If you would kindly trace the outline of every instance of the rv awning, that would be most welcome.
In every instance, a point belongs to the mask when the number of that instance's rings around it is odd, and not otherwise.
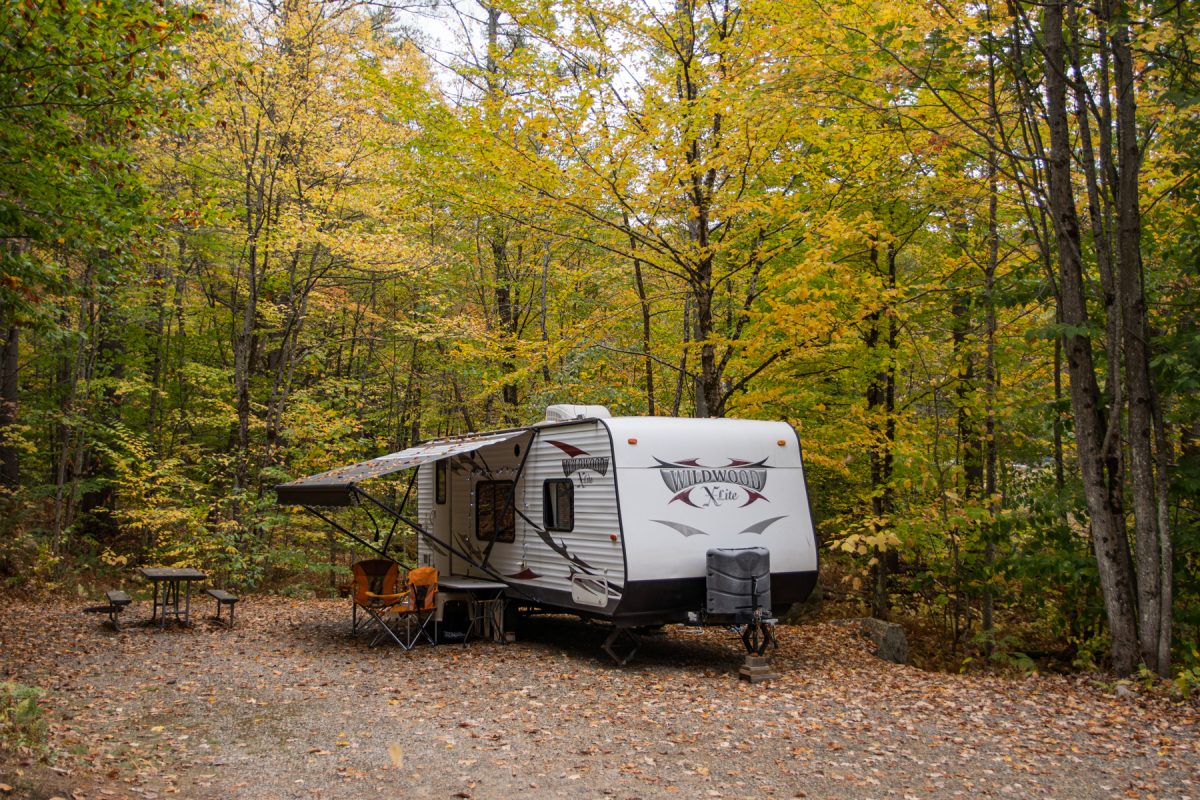
[[[355,485],[360,482],[506,441],[526,433],[524,429],[489,434],[432,441],[405,450],[292,481],[276,486],[277,502],[281,505],[294,505],[336,507],[351,505]]]

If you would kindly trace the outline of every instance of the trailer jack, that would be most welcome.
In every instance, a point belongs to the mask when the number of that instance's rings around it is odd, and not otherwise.
[[[763,617],[761,608],[756,607],[753,620],[745,625],[741,637],[747,653],[744,663],[739,670],[739,679],[748,681],[753,684],[778,678],[777,674],[772,670],[765,654],[768,647],[777,645],[773,630],[776,620]]]
[[[760,610],[756,610],[755,619],[745,625],[741,636],[743,644],[748,654],[763,656],[769,646],[778,646],[773,631],[775,620],[762,618]]]
[[[625,627],[614,627],[602,646],[605,651],[614,661],[619,666],[624,666],[635,655],[641,644],[640,637],[629,628]],[[622,638],[626,639],[630,650],[622,658],[614,649],[614,645],[618,644]]]

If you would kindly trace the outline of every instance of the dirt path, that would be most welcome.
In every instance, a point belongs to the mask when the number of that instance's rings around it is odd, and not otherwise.
[[[192,631],[108,630],[73,606],[53,609],[0,599],[0,678],[45,687],[57,768],[0,757],[0,782],[15,786],[10,797],[145,798],[505,798],[798,797],[860,798],[1043,797],[1200,799],[1200,722],[1196,707],[1143,696],[1118,699],[1084,678],[1001,678],[933,674],[878,661],[850,634],[834,625],[783,628],[774,661],[780,680],[752,687],[735,679],[740,659],[730,632],[673,628],[647,640],[632,666],[617,669],[599,657],[603,628],[557,617],[535,620],[516,644],[373,649],[348,638],[349,608],[342,602],[252,599],[242,602],[234,631],[199,624]],[[148,604],[136,603],[126,619],[148,616]]]

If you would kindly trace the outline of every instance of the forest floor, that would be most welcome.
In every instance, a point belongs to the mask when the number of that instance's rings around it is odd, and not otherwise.
[[[647,639],[629,667],[614,667],[598,650],[606,630],[568,617],[529,620],[516,644],[373,649],[349,636],[348,602],[251,598],[241,602],[232,631],[203,622],[188,630],[129,627],[118,634],[75,605],[51,605],[0,598],[0,679],[42,687],[52,753],[47,760],[0,750],[0,798],[254,798],[689,798],[949,798],[953,797],[1200,798],[1200,714],[1196,705],[1141,692],[1122,697],[1093,677],[962,675],[932,673],[876,660],[858,637],[837,625],[782,626],[773,660],[779,679],[754,686],[737,680],[740,644],[729,630],[672,628]],[[137,602],[123,616],[130,622],[150,616],[147,602]]]

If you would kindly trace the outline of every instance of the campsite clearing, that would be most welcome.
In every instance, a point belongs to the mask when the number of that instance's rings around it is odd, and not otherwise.
[[[6,797],[167,798],[504,798],[977,797],[1200,798],[1200,717],[1195,706],[1137,692],[1123,698],[1089,677],[939,675],[879,661],[849,631],[830,625],[779,628],[780,647],[773,660],[781,679],[755,687],[736,681],[741,645],[728,630],[671,627],[646,639],[635,663],[618,669],[597,651],[606,629],[562,617],[539,618],[523,629],[519,643],[372,649],[350,638],[347,602],[243,599],[236,629],[200,623],[190,630],[133,627],[117,632],[78,615],[78,607],[0,599],[0,679],[42,687],[54,759],[49,765],[0,751],[0,782],[15,787]],[[149,615],[144,600],[130,608],[132,619]]]

